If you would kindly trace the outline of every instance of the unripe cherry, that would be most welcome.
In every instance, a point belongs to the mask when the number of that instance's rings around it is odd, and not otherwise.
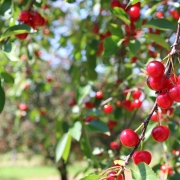
[[[137,151],[133,154],[132,158],[134,162],[136,165],[142,162],[143,162],[149,165],[151,161],[152,157],[150,152],[146,151]]]
[[[137,133],[130,129],[125,129],[125,131],[124,129],[120,135],[120,140],[123,145],[127,147],[133,147],[137,145],[139,141],[139,137]]]
[[[157,102],[158,106],[162,108],[162,109],[166,109],[171,107],[173,103],[173,101],[167,92],[162,92],[158,94],[157,98]]]
[[[166,126],[159,126],[155,127],[152,131],[152,137],[158,142],[162,142],[168,139],[170,132],[168,127]]]
[[[163,76],[165,69],[164,65],[160,62],[158,61],[151,61],[147,66],[146,70],[147,70],[148,75],[154,78],[159,78]]]

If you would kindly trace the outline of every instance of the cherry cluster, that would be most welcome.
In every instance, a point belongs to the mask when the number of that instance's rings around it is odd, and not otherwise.
[[[40,27],[45,25],[45,20],[38,12],[34,11],[22,11],[19,16],[19,21],[30,26],[34,29],[37,29],[37,27]],[[25,39],[28,35],[28,33],[22,33],[24,34],[20,34],[16,35],[17,38],[21,40]]]
[[[147,66],[147,72],[149,76],[147,79],[147,83],[150,89],[157,91],[158,91],[157,102],[158,106],[163,109],[167,109],[171,107],[174,101],[176,102],[180,102],[180,76],[177,77],[175,74],[170,74],[168,78],[164,73],[165,72],[165,68],[163,64],[161,62],[157,61],[151,61]]]

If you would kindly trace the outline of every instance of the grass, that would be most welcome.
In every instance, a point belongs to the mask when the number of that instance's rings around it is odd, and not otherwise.
[[[8,166],[4,167],[0,167],[0,179],[5,178],[21,179],[25,178],[36,177],[44,177],[54,175],[58,175],[58,172],[55,167],[47,166],[32,166],[27,167],[23,166]]]

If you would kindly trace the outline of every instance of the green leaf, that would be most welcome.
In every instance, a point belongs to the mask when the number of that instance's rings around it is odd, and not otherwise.
[[[146,36],[147,40],[150,40],[148,41],[153,40],[155,42],[168,50],[169,50],[169,46],[170,47],[168,43],[166,42],[164,38],[159,35],[155,34],[147,34]]]
[[[86,126],[88,130],[95,132],[100,132],[106,134],[110,136],[109,128],[108,128],[107,124],[99,120],[95,120],[91,121],[88,125],[87,123],[87,126]]]
[[[72,3],[76,2],[76,0],[64,0],[65,2]]]
[[[99,180],[100,176],[99,178],[99,175],[95,174],[91,174],[85,177],[80,179],[81,180]]]
[[[12,49],[12,44],[10,43],[6,43],[3,48],[3,52],[4,50],[5,52],[10,53]]]
[[[114,112],[114,115],[115,119],[120,119],[120,118],[122,115],[122,108],[117,107]]]
[[[159,180],[158,176],[154,173],[154,172],[148,165],[144,163],[141,163],[139,164],[134,168],[131,170],[132,174],[132,176],[133,180]]]
[[[128,45],[130,52],[134,55],[136,55],[138,50],[140,49],[140,42],[137,40],[131,40]]]
[[[5,94],[4,90],[0,85],[0,113],[3,111],[5,103]]]
[[[6,48],[6,51],[1,51],[4,55],[5,57],[11,61],[19,61],[17,54],[17,48],[18,48],[15,44],[11,44],[11,50],[9,53]]]
[[[29,26],[25,24],[21,24],[19,25],[15,25],[11,27],[10,27],[4,32],[0,38],[0,42],[1,41],[11,36],[24,33],[28,33],[33,32],[32,28]]]
[[[153,19],[151,20],[142,26],[142,28],[146,28],[146,27],[150,28],[154,28],[162,30],[175,30],[176,28],[172,22],[166,19]]]
[[[80,142],[80,146],[83,153],[87,158],[91,159],[92,157],[92,150],[89,144],[87,139],[85,138],[87,137],[82,137],[84,138],[81,138]]]
[[[2,3],[0,2],[1,3],[0,6],[0,15],[4,15],[5,12],[11,8],[11,2],[12,4],[11,0],[4,0],[4,2]]]
[[[114,8],[113,9],[113,15],[117,16],[119,18],[127,24],[129,25],[130,24],[130,20],[129,20],[126,12],[121,8],[116,7]]]
[[[80,105],[83,101],[84,98],[90,93],[92,86],[89,84],[84,84],[86,85],[81,85],[77,87],[76,94],[76,99],[78,104]]]
[[[14,79],[11,75],[6,72],[1,72],[1,75],[5,82],[8,83],[13,84],[14,83]]]
[[[120,26],[116,24],[110,24],[109,31],[110,29],[111,34],[117,36],[121,38],[123,37],[123,32]]]
[[[56,162],[58,162],[61,158],[61,156],[64,160],[66,162],[68,158],[70,150],[71,144],[71,135],[68,133],[64,134],[63,136],[57,145],[56,150]]]
[[[141,1],[139,0],[130,0],[127,6],[127,7],[131,5],[133,5]]]
[[[70,128],[69,132],[73,138],[77,140],[78,141],[79,141],[82,133],[82,124],[78,121],[76,122],[75,122],[74,126],[71,128]]]
[[[104,52],[103,56],[105,57],[109,57],[116,53],[117,49],[118,51],[118,47],[119,37],[117,36],[109,36],[111,37],[107,37],[104,41]]]

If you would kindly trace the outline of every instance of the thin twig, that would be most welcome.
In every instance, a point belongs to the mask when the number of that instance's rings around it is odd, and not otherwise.
[[[37,0],[32,0],[30,4],[29,5],[28,9],[26,10],[30,11],[33,6],[33,5],[36,1]]]

